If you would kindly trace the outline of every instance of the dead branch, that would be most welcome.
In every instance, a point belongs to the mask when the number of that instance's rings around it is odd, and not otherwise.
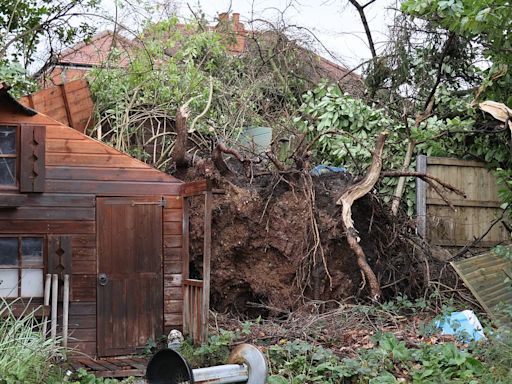
[[[492,229],[495,225],[502,221],[505,215],[508,210],[508,206],[507,208],[503,209],[500,216],[493,221],[482,235],[477,238],[475,238],[472,242],[465,245],[453,258],[458,258],[456,257],[463,256],[471,248],[478,244]]]
[[[451,203],[436,183],[440,185],[445,189],[455,193],[461,197],[466,198],[466,196],[464,192],[434,176],[425,173],[415,172],[411,172],[390,171],[386,172],[382,172],[380,177],[415,177],[419,178],[429,184],[434,190],[449,207],[453,210],[455,210],[454,206]]]
[[[349,245],[356,255],[358,265],[365,275],[370,285],[371,296],[373,300],[378,300],[381,295],[381,289],[377,277],[367,262],[365,254],[359,243],[360,239],[354,226],[351,209],[354,202],[365,195],[370,192],[379,178],[382,166],[382,154],[385,142],[389,132],[385,131],[378,136],[369,172],[366,175],[362,180],[350,186],[337,201],[337,205],[342,205],[342,222],[345,229]]]
[[[374,58],[375,60],[377,56],[372,36],[364,10],[365,8],[366,7],[373,3],[373,1],[371,1],[363,5],[359,4],[360,3],[355,0],[348,0],[356,9],[358,12],[365,31],[368,42],[369,48],[371,52],[373,60]]]
[[[266,151],[266,154],[269,159],[275,166],[280,172],[286,171],[287,167],[283,164],[271,150],[267,150],[269,151]]]
[[[238,151],[234,149],[227,146],[222,142],[218,142],[214,149],[212,153],[212,160],[215,166],[219,171],[223,175],[233,174],[233,171],[228,167],[223,158],[221,154],[229,154],[235,157],[239,161],[243,164],[245,170],[246,176],[250,176],[250,167],[252,163],[258,163],[261,159],[251,159],[248,157],[243,155]]]

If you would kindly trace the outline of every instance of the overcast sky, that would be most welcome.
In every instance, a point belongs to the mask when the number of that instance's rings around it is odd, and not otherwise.
[[[321,51],[323,43],[329,52],[320,52],[323,56],[351,68],[371,57],[363,27],[359,15],[353,6],[346,0],[173,0],[146,0],[152,9],[157,4],[167,3],[167,7],[176,11],[181,18],[190,20],[193,16],[190,9],[195,11],[200,7],[210,21],[214,22],[219,13],[228,11],[240,13],[241,21],[245,23],[247,29],[251,28],[250,20],[262,19],[274,22],[283,19],[287,25],[294,25],[307,28],[322,42],[316,46]],[[398,0],[377,0],[365,9],[377,48],[382,47],[386,40],[387,26],[392,23],[393,12],[389,8],[395,5]],[[129,20],[137,17],[131,7],[123,9],[118,9],[118,17],[127,25],[136,25],[137,23]],[[102,6],[111,16],[115,14],[115,3],[111,0],[103,0]],[[143,9],[145,0],[125,0]],[[161,11],[155,14],[156,19],[162,16],[165,12]],[[108,26],[103,28],[113,28]]]
[[[343,63],[348,66],[353,66],[371,57],[366,38],[358,13],[347,0],[227,0],[199,0],[199,4],[210,20],[220,13],[229,10],[240,13],[242,22],[258,18],[274,21],[284,15],[286,23],[309,28],[329,50]],[[396,3],[392,0],[377,0],[365,9],[367,16],[376,44],[382,45],[386,39],[387,26],[392,20],[392,11],[387,9]],[[190,17],[190,12],[186,1],[181,1],[178,5],[178,13],[185,17]],[[198,2],[189,2],[190,7],[195,8]]]

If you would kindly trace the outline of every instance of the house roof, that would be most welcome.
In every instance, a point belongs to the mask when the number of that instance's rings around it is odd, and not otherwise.
[[[141,44],[135,39],[131,40],[111,31],[104,31],[97,34],[88,42],[82,42],[62,52],[53,64],[55,66],[75,66],[87,68],[104,65],[114,47],[118,48],[122,54],[120,65],[124,66],[129,63],[131,50]],[[316,58],[315,73],[314,79],[318,80],[323,77],[339,82],[341,78],[341,85],[347,86],[352,94],[359,96],[362,92],[362,80],[360,76],[351,72],[346,68],[327,59],[305,48],[301,48]],[[231,19],[229,13],[220,13],[219,22],[216,26],[208,26],[207,29],[211,31],[219,31],[224,34],[229,34],[228,50],[233,54],[240,54],[248,50],[248,32],[240,21],[238,13],[233,13]],[[186,33],[187,29],[185,24],[178,24],[174,27]],[[262,33],[253,32],[253,37]],[[227,28],[228,23],[233,27]],[[169,55],[174,54],[170,50]]]
[[[81,42],[63,51],[57,58],[56,63],[63,64],[94,67],[95,66],[100,66],[106,62],[111,54],[113,48],[117,48],[121,53],[121,65],[128,63],[131,50],[136,44],[134,40],[130,40],[117,33],[108,30],[99,33],[93,36],[90,41],[85,42]]]

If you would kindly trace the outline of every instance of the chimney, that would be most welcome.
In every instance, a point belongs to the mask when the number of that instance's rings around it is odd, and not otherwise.
[[[227,23],[229,19],[229,13],[223,12],[218,15],[219,23],[222,23],[226,22]]]
[[[238,13],[233,13],[232,19],[233,17],[233,23],[235,27],[236,30],[236,27],[239,23],[240,14]]]

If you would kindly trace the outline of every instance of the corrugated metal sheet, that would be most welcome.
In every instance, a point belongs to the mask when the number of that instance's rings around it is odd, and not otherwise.
[[[507,304],[512,305],[512,261],[496,255],[493,251],[470,258],[453,262],[451,264],[478,301],[490,316],[496,319],[500,319],[500,314],[498,309],[501,304]],[[512,245],[508,248],[512,251]]]

